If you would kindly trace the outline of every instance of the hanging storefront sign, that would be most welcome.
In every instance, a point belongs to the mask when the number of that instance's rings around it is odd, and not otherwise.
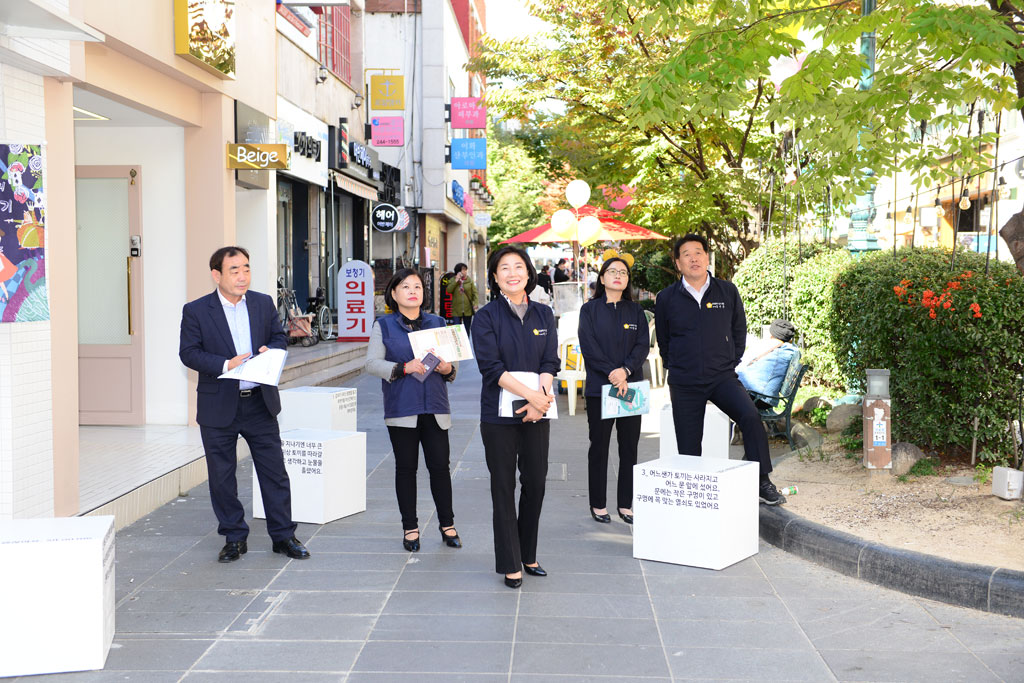
[[[380,201],[386,202],[397,206],[401,201],[400,193],[401,189],[401,170],[398,168],[385,163],[381,162],[380,167],[380,177],[381,185],[378,197]]]
[[[456,170],[482,170],[487,168],[487,155],[486,138],[458,138],[451,141],[450,155],[451,159],[451,169]]]
[[[275,142],[277,133],[271,134],[270,120],[267,115],[241,102],[236,100],[235,105],[235,142],[242,144],[269,144]],[[269,173],[265,170],[252,170],[245,168],[238,168],[235,175],[237,185],[251,189],[269,189]],[[287,149],[283,156],[287,164]]]
[[[338,282],[338,342],[368,341],[374,317],[374,291],[373,270],[367,263],[357,260],[346,262],[341,270]]]
[[[474,220],[477,226],[481,228],[486,229],[491,225],[491,217],[490,213],[486,212],[474,212]]]
[[[405,141],[404,136],[404,118],[400,116],[394,116],[390,117],[375,117],[371,119],[371,145],[382,147],[395,146],[400,147],[404,145]]]
[[[452,201],[461,208],[464,206],[465,196],[465,190],[457,180],[453,180],[451,184],[451,193]]]
[[[326,187],[328,183],[328,175],[327,152],[329,140],[327,124],[278,96],[277,101],[278,118],[277,123],[278,144],[288,145],[290,160],[286,170],[282,168],[282,172],[305,181]]]
[[[0,144],[0,322],[46,321],[50,319],[46,285],[45,232],[45,196],[43,188],[43,154],[41,145],[12,144]]]
[[[486,129],[486,107],[480,104],[480,98],[472,97],[454,97],[449,105],[450,113],[450,121],[452,129]]]
[[[371,211],[371,224],[373,228],[381,232],[391,232],[398,229],[399,219],[399,213],[397,208],[392,205],[385,203],[378,203]]]
[[[288,150],[285,144],[251,144],[227,143],[227,167],[231,169],[261,170],[278,169],[288,169]]]
[[[467,214],[472,214],[474,210],[474,199],[472,193],[465,193],[463,202],[462,207]]]
[[[236,0],[174,0],[174,13],[175,53],[222,78],[235,78],[236,47],[234,13]]]
[[[404,76],[389,74],[370,76],[370,104],[372,110],[403,110],[405,105],[404,98]]]

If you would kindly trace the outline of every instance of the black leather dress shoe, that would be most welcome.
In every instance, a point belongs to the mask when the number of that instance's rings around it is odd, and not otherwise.
[[[590,510],[593,519],[600,523],[610,523],[611,519],[610,515],[606,513],[604,514],[598,514],[592,507]]]
[[[233,542],[231,541],[227,542],[218,555],[218,562],[223,563],[228,563],[238,560],[241,556],[247,552],[247,542],[243,540]]]
[[[521,576],[517,578],[513,578],[506,576],[504,578],[504,582],[507,587],[515,589],[520,588],[522,584],[522,580]]]
[[[274,553],[279,553],[286,554],[289,558],[296,559],[308,559],[310,554],[303,544],[293,536],[287,540],[274,542],[272,548]]]
[[[457,548],[462,548],[461,540],[455,528],[451,527],[446,530],[445,528],[439,526],[441,534],[443,540],[448,547]],[[445,531],[451,532],[450,534]]]
[[[621,510],[618,513],[620,518],[627,524],[634,524],[634,518],[632,514],[623,513]]]
[[[543,577],[547,576],[547,573],[539,564],[535,566],[531,566],[524,564],[523,566],[526,573],[534,576]]]

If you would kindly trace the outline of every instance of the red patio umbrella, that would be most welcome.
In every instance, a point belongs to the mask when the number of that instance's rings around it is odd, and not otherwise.
[[[584,205],[577,211],[578,217],[595,216],[601,221],[602,227],[595,241],[645,240],[650,239],[670,239],[665,236],[643,227],[620,220],[621,213],[595,207],[591,205]],[[573,240],[555,234],[549,222],[502,241],[502,243],[547,243],[570,242]]]

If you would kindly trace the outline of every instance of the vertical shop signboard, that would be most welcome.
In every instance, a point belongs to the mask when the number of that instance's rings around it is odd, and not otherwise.
[[[458,138],[451,141],[451,148],[450,152],[451,166],[452,170],[482,170],[487,168],[487,147],[485,138]]]
[[[374,317],[374,289],[373,270],[366,262],[354,260],[343,265],[338,283],[338,342],[368,341]]]
[[[371,144],[374,146],[395,146],[400,147],[405,144],[404,118],[401,116],[393,116],[389,117],[373,117],[371,120]]]
[[[450,106],[450,120],[452,129],[486,129],[486,107],[480,104],[480,98],[472,97],[453,97]]]
[[[448,286],[456,275],[452,272],[448,272],[441,277],[439,291],[440,302],[439,311],[439,315],[447,320],[447,324],[455,324],[452,313],[453,299],[453,295],[447,291]]]
[[[49,320],[50,315],[47,296],[45,246],[45,215],[46,204],[43,183],[43,154],[41,145],[8,143],[0,145],[0,322],[24,322]]]

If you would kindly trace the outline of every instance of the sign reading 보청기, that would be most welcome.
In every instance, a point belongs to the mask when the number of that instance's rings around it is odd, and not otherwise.
[[[338,281],[338,341],[368,341],[374,317],[374,290],[373,269],[364,261],[354,260],[343,264]]]
[[[388,74],[370,76],[370,102],[372,110],[404,110],[404,76]]]
[[[258,170],[279,169],[288,169],[288,159],[287,146],[283,144],[251,144],[227,143],[227,156],[228,168],[233,169]]]

